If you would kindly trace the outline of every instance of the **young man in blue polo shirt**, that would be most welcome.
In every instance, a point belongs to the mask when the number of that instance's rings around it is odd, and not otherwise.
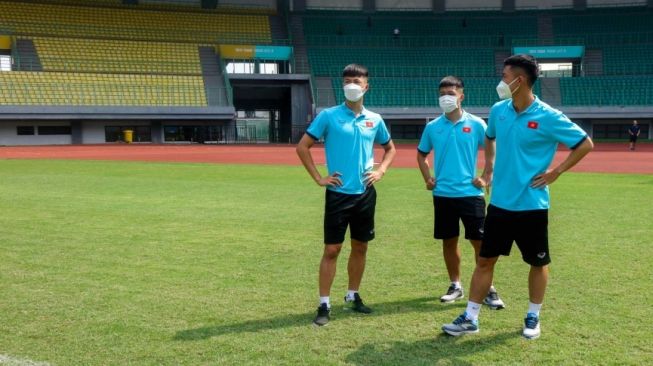
[[[320,299],[314,324],[320,326],[326,325],[330,318],[330,290],[335,276],[337,259],[343,244],[347,228],[349,225],[351,241],[351,251],[348,264],[349,283],[345,302],[350,305],[353,311],[368,314],[373,310],[365,306],[358,292],[365,268],[367,245],[375,236],[374,219],[376,200],[374,184],[381,179],[391,164],[396,152],[385,123],[381,116],[364,108],[363,103],[363,96],[368,89],[368,70],[363,66],[351,63],[343,71],[343,87],[346,100],[343,104],[323,110],[310,125],[297,147],[297,153],[309,174],[318,185],[326,188],[324,224],[324,249],[319,270],[319,291]],[[310,150],[314,143],[324,138],[328,175],[323,177],[315,166]],[[381,163],[375,171],[373,148],[374,143],[380,143],[384,149],[384,155]]]
[[[461,109],[464,98],[464,83],[459,77],[447,76],[439,84],[439,104],[444,114],[427,124],[418,146],[417,161],[427,189],[433,191],[434,219],[434,238],[443,240],[443,256],[451,283],[446,294],[440,298],[441,302],[448,303],[464,298],[463,291],[460,280],[460,270],[461,254],[458,247],[459,231],[459,220],[465,225],[465,238],[469,240],[474,248],[476,262],[480,251],[485,215],[485,203],[483,189],[486,184],[482,177],[476,177],[476,165],[479,147],[484,145],[486,125],[482,119]],[[493,287],[489,291],[483,302],[494,309],[504,309],[504,304]],[[428,155],[434,150],[434,176],[431,176]]]
[[[502,101],[495,104],[490,111],[486,136],[484,180],[493,186],[484,229],[484,236],[478,262],[472,278],[470,297],[466,311],[450,324],[443,325],[443,331],[454,336],[479,332],[478,318],[481,302],[491,284],[495,265],[500,255],[509,255],[514,240],[521,252],[522,258],[531,267],[528,278],[529,300],[522,335],[529,340],[540,336],[540,312],[548,279],[548,266],[551,261],[549,252],[548,235],[549,186],[564,172],[576,165],[593,147],[592,141],[582,129],[572,122],[561,112],[540,101],[531,91],[539,73],[539,68],[535,59],[528,55],[514,55],[504,61],[503,77],[497,88],[497,92]],[[564,161],[554,168],[550,169],[559,142],[573,150]]]

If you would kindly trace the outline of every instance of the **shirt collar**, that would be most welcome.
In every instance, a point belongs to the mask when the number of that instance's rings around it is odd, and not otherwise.
[[[464,122],[467,118],[467,112],[463,109],[461,117],[458,121],[454,122],[448,119],[448,118],[444,112],[442,115],[443,117],[447,122],[453,124],[451,125],[456,125],[459,123]]]
[[[513,100],[511,99],[510,98],[509,106],[510,108],[515,114],[520,115],[527,113],[532,112],[532,110],[538,107],[540,107],[539,106],[541,102],[537,95],[534,94],[534,99],[527,109],[521,112],[516,112],[513,104]]]
[[[341,106],[346,112],[350,114],[355,116],[353,111],[347,106],[345,102],[344,101],[341,105]],[[364,107],[366,106],[362,106],[361,112],[359,116],[356,118],[367,117],[367,114],[368,110]]]

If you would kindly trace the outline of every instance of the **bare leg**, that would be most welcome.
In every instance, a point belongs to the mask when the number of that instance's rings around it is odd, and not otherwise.
[[[480,240],[470,240],[470,242],[472,245],[474,249],[475,255],[475,260],[476,264],[478,264],[480,256],[480,252],[482,241]],[[492,282],[491,285],[492,287]]]
[[[367,243],[352,239],[351,242],[351,251],[348,264],[348,270],[349,280],[348,289],[351,290],[358,291],[361,283],[365,268],[366,261]]]
[[[474,249],[475,255],[475,261],[478,265],[480,250],[482,242],[481,240],[470,240],[470,242],[472,245]]]
[[[542,304],[544,297],[546,288],[548,281],[548,265],[539,267],[535,266],[531,266],[529,274],[528,282],[529,286],[529,298],[532,303],[537,304]]]
[[[458,236],[451,238],[443,240],[443,256],[448,273],[450,281],[453,282],[460,281],[460,269],[461,255],[460,251],[458,247]]]
[[[480,257],[472,277],[470,288],[470,295],[469,300],[475,303],[481,304],[488,292],[492,283],[494,267],[499,257],[487,258]]]
[[[329,244],[324,246],[324,250],[319,269],[319,291],[322,298],[330,295],[330,291],[336,272],[338,256],[342,247],[342,244]]]

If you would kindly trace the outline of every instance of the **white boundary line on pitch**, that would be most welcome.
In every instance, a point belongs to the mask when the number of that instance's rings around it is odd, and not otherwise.
[[[15,366],[50,366],[50,364],[46,362],[40,362],[34,361],[27,359],[22,359],[13,357],[8,355],[0,354],[0,365]]]

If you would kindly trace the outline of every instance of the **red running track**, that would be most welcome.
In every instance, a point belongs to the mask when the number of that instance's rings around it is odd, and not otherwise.
[[[106,144],[100,145],[29,146],[0,147],[0,159],[54,159],[101,160],[175,162],[190,162],[279,165],[300,165],[293,146],[289,145],[200,145]],[[653,174],[653,144],[641,144],[636,151],[629,151],[626,144],[612,144],[597,144],[593,151],[572,170],[580,172],[626,173]],[[393,167],[416,167],[416,145],[397,145],[398,152]],[[316,146],[312,151],[317,164],[325,164],[323,146]],[[556,155],[554,164],[564,159],[570,151],[561,148]],[[382,149],[376,149],[377,162],[382,157]],[[479,152],[479,167],[483,164],[483,153]]]

